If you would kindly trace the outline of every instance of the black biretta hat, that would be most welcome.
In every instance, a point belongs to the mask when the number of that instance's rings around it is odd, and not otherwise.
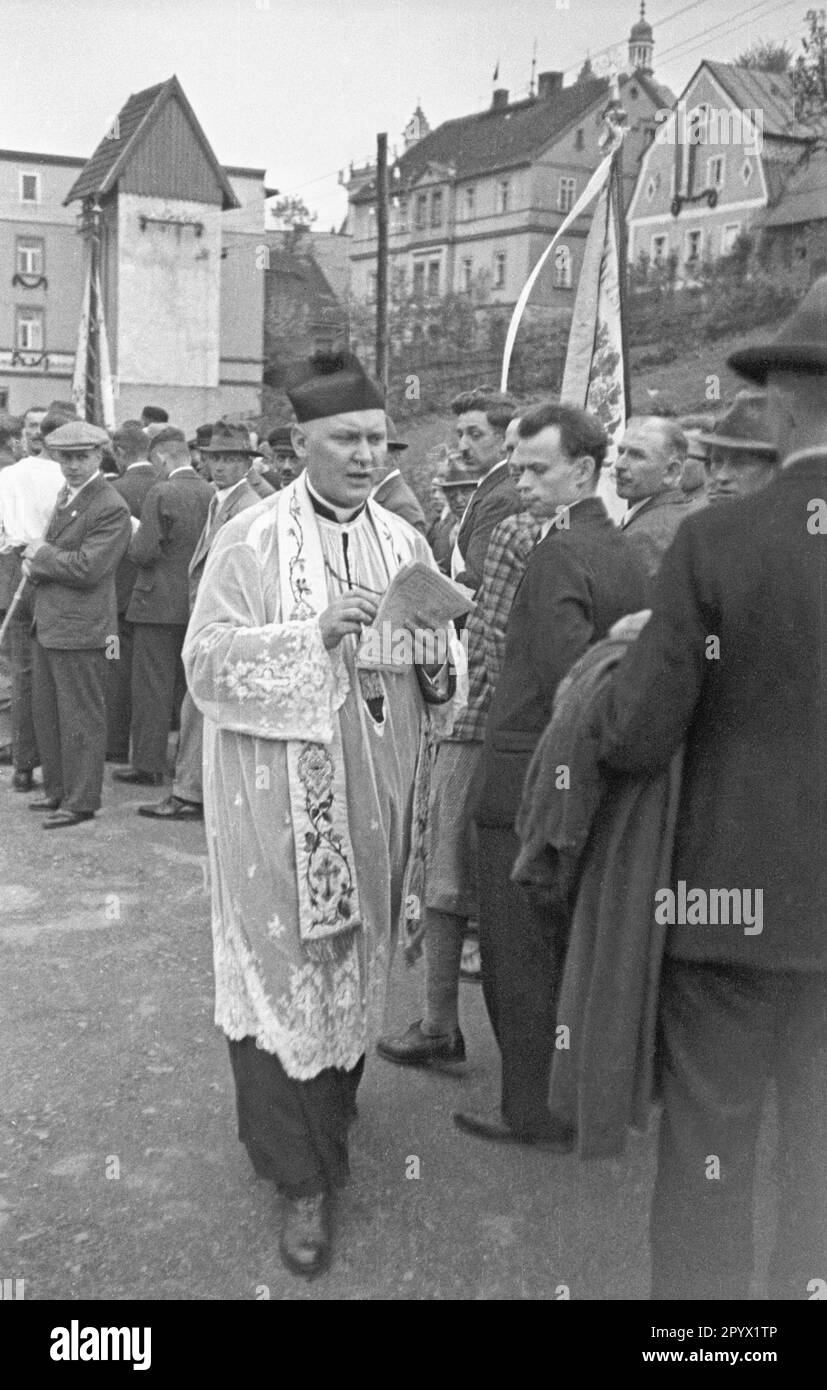
[[[367,375],[358,359],[350,352],[318,353],[307,361],[298,364],[288,378],[286,392],[299,422],[359,411],[385,408],[385,397],[381,386]]]

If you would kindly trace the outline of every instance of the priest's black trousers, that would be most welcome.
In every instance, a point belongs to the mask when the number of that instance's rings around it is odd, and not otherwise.
[[[228,1042],[236,1089],[239,1139],[245,1144],[257,1175],[274,1181],[285,1196],[295,1198],[329,1191],[344,1185],[349,1177],[348,1129],[356,1115],[356,1094],[364,1066],[364,1055],[351,1071],[328,1067],[306,1082],[288,1076],[277,1056],[258,1048],[253,1036]]]

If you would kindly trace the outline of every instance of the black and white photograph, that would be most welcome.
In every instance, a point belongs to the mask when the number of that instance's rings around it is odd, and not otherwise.
[[[626,1365],[767,1363],[789,1372],[781,1304],[827,1301],[827,11],[796,0],[2,0],[0,170],[0,1288],[7,1327],[39,1304],[47,1321],[27,1349],[47,1366],[108,1361],[165,1371],[154,1321],[187,1319],[174,1305],[255,1302],[556,1302],[552,1332],[613,1361],[607,1329],[628,1310]]]

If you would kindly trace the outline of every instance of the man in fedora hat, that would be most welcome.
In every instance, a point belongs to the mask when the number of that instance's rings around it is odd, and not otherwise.
[[[127,553],[138,571],[125,617],[134,630],[132,685],[132,748],[130,765],[113,771],[114,780],[132,785],[161,785],[166,771],[168,736],[185,691],[181,652],[189,614],[189,564],[207,518],[214,489],[193,470],[183,432],[167,427],[152,442],[149,456],[162,475],[146,494],[139,524]]]
[[[32,807],[51,813],[43,823],[46,829],[66,828],[91,819],[100,806],[106,743],[106,684],[107,648],[117,637],[116,570],[131,535],[129,508],[99,471],[103,447],[108,441],[108,432],[82,421],[71,421],[47,435],[49,453],[59,464],[65,480],[43,538],[25,546],[22,569],[34,588],[33,710],[36,735],[44,781],[44,797]]]
[[[219,420],[210,430],[210,440],[202,445],[202,454],[207,458],[215,488],[204,526],[189,563],[189,603],[192,610],[210,549],[221,528],[240,512],[258,504],[260,500],[248,481],[250,445],[246,430]],[[179,739],[171,794],[159,802],[140,806],[137,813],[148,818],[167,820],[203,820],[202,762],[203,758],[203,718],[187,690],[182,700]]]
[[[301,471],[302,466],[292,445],[292,426],[278,426],[271,430],[267,437],[272,456],[271,467],[271,474],[277,490],[285,486],[295,478]]]
[[[685,744],[683,784],[678,808],[673,868],[659,919],[667,927],[659,1006],[662,1118],[651,1226],[653,1299],[746,1299],[753,1274],[753,1195],[757,1140],[769,1081],[776,1080],[779,1211],[767,1293],[773,1299],[808,1299],[827,1276],[827,800],[827,696],[824,673],[827,650],[827,538],[820,520],[827,512],[827,281],[817,281],[775,340],[733,353],[728,365],[768,393],[768,415],[781,466],[767,486],[729,506],[716,505],[686,519],[664,559],[651,618],[617,671],[602,718],[601,753],[606,769],[638,777],[664,769],[681,743]]]
[[[712,504],[747,496],[763,488],[776,474],[778,463],[778,453],[767,416],[767,393],[755,391],[741,391],[735,398],[730,408],[706,431],[697,432],[697,442],[708,451],[707,469],[709,476],[708,502]]]
[[[236,517],[223,528],[210,553],[188,630],[184,654],[190,692],[204,716],[205,807],[212,883],[217,1022],[228,1038],[237,1096],[239,1132],[258,1175],[274,1180],[287,1199],[280,1252],[289,1270],[309,1279],[330,1262],[332,1200],[348,1176],[348,1140],[365,1053],[381,1024],[392,936],[406,895],[402,877],[411,844],[414,791],[430,710],[451,712],[451,687],[440,688],[447,671],[422,670],[403,655],[378,667],[361,638],[394,574],[412,560],[434,566],[427,543],[412,527],[370,500],[375,470],[385,462],[384,394],[351,353],[317,355],[298,369],[287,391],[297,418],[292,441],[307,469],[269,503]]]
[[[424,535],[427,529],[425,515],[415,494],[402,476],[398,463],[398,456],[408,448],[407,443],[399,440],[393,421],[386,415],[388,460],[378,472],[372,494],[373,500],[405,520]]]

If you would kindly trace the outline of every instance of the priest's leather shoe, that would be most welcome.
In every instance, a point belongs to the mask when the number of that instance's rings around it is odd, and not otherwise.
[[[42,822],[43,828],[49,830],[74,826],[93,819],[95,812],[75,812],[58,810]]]
[[[421,1020],[414,1023],[402,1035],[381,1037],[377,1043],[377,1052],[384,1059],[397,1064],[412,1066],[426,1066],[434,1064],[450,1065],[464,1062],[466,1057],[464,1040],[459,1028],[450,1034],[430,1036],[423,1032]]]
[[[44,797],[29,803],[28,809],[33,812],[56,812],[59,808],[61,804],[60,799]]]
[[[130,785],[158,786],[163,784],[163,774],[146,772],[132,767],[126,767],[115,769],[112,774],[113,780]]]
[[[202,821],[204,817],[203,807],[201,803],[189,801],[178,797],[173,794],[158,803],[143,805],[138,807],[138,814],[144,817],[177,820],[193,820]]]
[[[575,1143],[575,1131],[552,1116],[539,1128],[524,1132],[515,1130],[497,1111],[482,1115],[477,1115],[455,1111],[452,1117],[455,1126],[464,1133],[493,1142],[525,1145],[552,1152],[563,1154],[573,1151]]]
[[[12,782],[13,789],[17,792],[26,793],[30,792],[38,786],[34,778],[34,774],[32,770],[16,770],[13,775]]]
[[[285,1200],[284,1224],[279,1247],[282,1261],[291,1272],[307,1279],[312,1279],[329,1266],[332,1250],[331,1213],[331,1199],[327,1193],[319,1193],[314,1195]]]

